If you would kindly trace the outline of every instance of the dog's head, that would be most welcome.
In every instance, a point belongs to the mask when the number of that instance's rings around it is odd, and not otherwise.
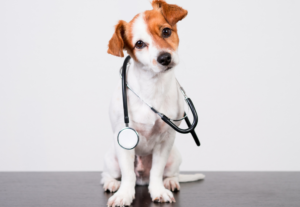
[[[176,5],[168,4],[163,0],[153,0],[152,3],[153,10],[146,11],[137,15],[128,23],[124,21],[120,20],[115,28],[115,32],[109,42],[107,53],[124,58],[123,50],[125,49],[130,56],[137,62],[141,63],[142,65],[150,67],[155,72],[161,72],[169,69],[175,66],[179,62],[178,57],[177,50],[179,42],[176,23],[181,20],[187,15],[187,11]]]

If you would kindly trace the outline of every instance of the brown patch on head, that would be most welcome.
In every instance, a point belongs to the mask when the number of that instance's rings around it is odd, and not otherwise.
[[[132,43],[132,36],[133,38],[132,30],[132,26],[134,21],[137,17],[139,15],[137,15],[128,23],[122,20],[121,19],[115,27],[115,31],[112,37],[109,42],[108,47],[108,53],[119,57],[124,57],[123,49],[124,50],[126,50],[129,55],[133,58],[136,59],[135,55],[134,54],[134,46]]]
[[[145,21],[148,27],[149,32],[153,38],[155,46],[159,48],[167,49],[175,51],[177,49],[179,42],[177,31],[176,23],[181,20],[187,15],[187,11],[180,7],[176,5],[168,4],[163,0],[153,0],[152,2],[153,10],[145,11],[144,14]],[[130,56],[137,61],[135,54],[135,46],[132,40],[133,36],[132,31],[133,24],[135,20],[139,15],[138,14],[128,23],[122,20],[119,21],[115,28],[115,32],[109,42],[108,49],[107,53],[120,57],[124,57],[123,49],[125,49]],[[167,38],[162,38],[162,30],[165,28],[171,28],[172,32],[171,36]]]
[[[181,20],[187,15],[187,11],[176,5],[167,4],[165,1],[159,0],[152,1],[153,10],[145,11],[145,20],[148,26],[148,29],[153,38],[154,42],[158,48],[170,49],[171,50],[176,50],[178,46],[179,42],[176,23]],[[165,28],[169,28],[173,31],[170,37],[164,38],[162,36],[162,30]]]
[[[124,57],[123,50],[124,46],[124,42],[125,30],[127,23],[124,21],[120,20],[116,26],[115,28],[115,32],[109,42],[108,49],[107,53],[108,52],[110,54],[121,57]]]
[[[187,13],[188,13],[187,10],[183,9],[183,8],[176,5],[171,4],[167,4],[164,0],[153,0],[152,3],[153,8],[156,10],[160,10],[170,25],[174,25],[179,21],[186,17]]]

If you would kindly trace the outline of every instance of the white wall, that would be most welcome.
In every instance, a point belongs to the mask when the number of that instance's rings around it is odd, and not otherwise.
[[[197,130],[202,146],[198,149],[189,135],[179,135],[176,142],[183,156],[182,170],[213,170],[291,171],[300,170],[299,158],[300,154],[300,41],[300,2],[289,0],[214,1],[170,0],[170,3],[178,4],[189,11],[188,17],[178,24],[180,43],[179,51],[181,62],[177,69],[179,80],[196,106],[200,119]],[[91,171],[102,170],[103,157],[112,140],[108,114],[109,97],[114,87],[119,80],[118,71],[123,59],[106,54],[107,44],[119,19],[130,20],[134,15],[151,7],[147,0],[76,1],[72,0],[25,1],[1,0],[0,6],[0,171]]]

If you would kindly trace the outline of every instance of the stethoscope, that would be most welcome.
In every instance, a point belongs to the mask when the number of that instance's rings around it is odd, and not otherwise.
[[[138,132],[129,126],[128,108],[127,101],[127,93],[126,88],[130,89],[133,93],[147,105],[148,105],[153,112],[160,116],[162,120],[176,131],[180,133],[186,134],[187,133],[191,133],[197,146],[201,146],[199,140],[195,131],[195,127],[197,126],[198,120],[198,116],[195,108],[190,98],[188,98],[184,90],[178,82],[180,89],[183,95],[185,100],[189,107],[193,115],[193,123],[191,124],[188,117],[184,111],[184,117],[176,120],[172,120],[162,113],[159,112],[150,105],[134,92],[126,82],[126,70],[129,64],[128,64],[131,57],[127,56],[123,64],[122,70],[120,73],[122,80],[122,88],[123,102],[124,118],[125,126],[118,134],[117,140],[120,146],[126,150],[130,150],[134,148],[138,145],[139,141],[139,136]],[[172,121],[180,121],[184,119],[188,127],[187,129],[182,129],[176,126]]]

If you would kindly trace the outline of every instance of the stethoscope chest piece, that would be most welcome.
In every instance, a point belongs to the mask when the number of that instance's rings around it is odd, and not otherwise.
[[[124,127],[119,133],[117,138],[119,145],[123,148],[128,150],[132,149],[136,147],[139,141],[139,136],[137,132],[133,129],[129,127]]]

